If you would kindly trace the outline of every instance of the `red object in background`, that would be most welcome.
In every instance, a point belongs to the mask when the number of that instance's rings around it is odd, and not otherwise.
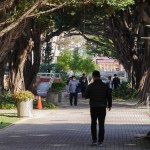
[[[41,96],[38,96],[37,107],[37,109],[42,109],[42,105]]]
[[[61,82],[62,81],[61,78],[56,78],[55,77],[54,82]]]
[[[40,77],[40,82],[49,82],[50,80],[50,78],[44,78]]]

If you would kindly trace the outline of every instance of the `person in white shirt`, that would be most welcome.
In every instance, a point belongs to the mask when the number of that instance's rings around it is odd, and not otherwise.
[[[78,94],[76,90],[78,85],[78,81],[77,81],[75,76],[72,76],[72,77],[68,84],[68,91],[70,94],[70,104],[72,107],[73,100],[74,98],[74,105],[77,106],[77,104]]]

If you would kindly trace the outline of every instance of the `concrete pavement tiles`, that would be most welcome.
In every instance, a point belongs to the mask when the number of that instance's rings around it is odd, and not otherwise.
[[[133,103],[121,102],[115,102],[111,112],[107,112],[105,130],[105,139],[103,147],[91,147],[90,122],[90,116],[88,102],[84,100],[79,100],[79,103],[77,107],[74,106],[70,107],[68,101],[64,101],[61,105],[59,109],[53,110],[36,110],[33,118],[26,119],[21,121],[10,127],[0,130],[0,150],[96,150],[100,149],[105,150],[150,150],[150,141],[142,137],[144,135],[150,130],[150,118],[146,113],[146,109],[139,108],[135,107]]]

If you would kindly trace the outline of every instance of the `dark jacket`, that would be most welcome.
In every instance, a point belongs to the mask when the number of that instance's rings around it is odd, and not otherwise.
[[[86,88],[88,84],[87,78],[83,76],[82,76],[79,81],[81,88],[82,89],[86,89]]]
[[[117,77],[115,77],[112,82],[114,89],[117,89],[118,88],[120,83],[120,79]]]
[[[106,107],[110,108],[112,105],[112,97],[111,92],[108,86],[104,83],[103,83],[101,79],[98,79],[96,80],[92,83],[89,85],[88,86],[85,92],[85,98],[88,99],[89,97],[90,101],[90,107]]]

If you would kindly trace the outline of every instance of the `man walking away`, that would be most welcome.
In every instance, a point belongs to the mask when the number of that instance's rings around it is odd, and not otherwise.
[[[76,91],[77,85],[78,87],[78,82],[75,77],[76,76],[72,76],[72,77],[68,84],[68,91],[70,94],[70,99],[69,97],[70,101],[70,105],[72,106],[73,100],[74,98],[74,105],[77,106],[77,102],[78,94]]]
[[[96,70],[97,71],[93,71],[92,75],[94,82],[89,85],[88,86],[85,92],[85,98],[88,99],[89,97],[90,101],[90,105],[91,123],[91,128],[92,140],[93,140],[92,144],[94,145],[103,146],[104,136],[104,126],[106,113],[106,109],[107,107],[110,112],[112,105],[112,98],[111,93],[108,86],[104,83],[102,81],[100,78],[100,72]],[[98,140],[97,137],[97,120],[98,118],[99,127]]]
[[[114,74],[114,77],[112,82],[113,86],[113,89],[118,89],[120,84],[120,80],[117,75],[118,74]]]

